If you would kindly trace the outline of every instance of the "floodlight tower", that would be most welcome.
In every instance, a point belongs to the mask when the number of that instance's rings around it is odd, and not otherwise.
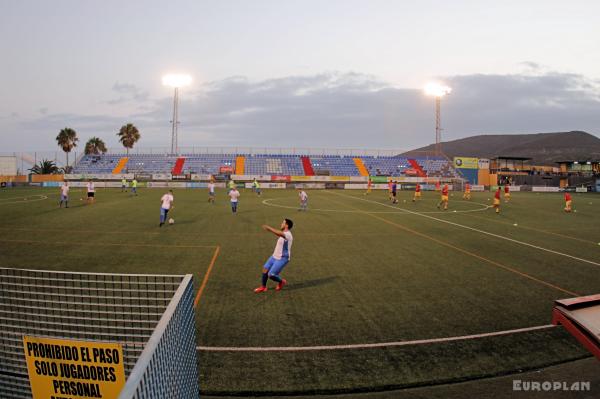
[[[169,74],[162,77],[162,84],[174,88],[173,116],[172,121],[172,133],[171,150],[171,154],[178,154],[178,123],[179,125],[178,116],[179,88],[190,85],[192,80],[191,76],[183,74]]]
[[[449,94],[453,90],[449,87],[438,83],[430,83],[425,86],[425,92],[426,94],[435,98],[435,113],[436,123],[436,135],[435,148],[436,154],[440,155],[442,153],[441,148],[441,134],[442,130],[441,125],[441,100],[444,96]]]

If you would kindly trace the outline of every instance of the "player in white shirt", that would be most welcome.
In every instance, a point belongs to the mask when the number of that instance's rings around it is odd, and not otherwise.
[[[302,189],[299,189],[299,193],[300,205],[299,211],[307,211],[308,197],[307,193]]]
[[[172,190],[169,190],[168,192],[161,197],[161,201],[160,222],[159,227],[163,227],[162,226],[165,222],[167,218],[168,213],[173,207],[174,198]]]
[[[291,257],[291,250],[293,239],[291,231],[293,225],[293,221],[285,218],[282,223],[279,230],[269,226],[265,225],[262,226],[263,229],[272,233],[279,237],[276,244],[273,254],[264,265],[263,268],[261,280],[261,286],[253,290],[256,293],[261,293],[267,291],[267,281],[270,279],[277,282],[276,291],[280,291],[287,283],[287,281],[279,276],[283,269],[288,263]]]
[[[63,201],[65,205],[65,208],[68,208],[68,200],[69,190],[70,188],[67,181],[66,180],[60,188],[61,194],[60,198],[59,207],[62,207]]]
[[[212,181],[211,180],[208,184],[209,195],[208,200],[209,203],[215,204],[215,183]]]
[[[238,200],[240,193],[235,187],[230,190],[228,194],[230,198],[232,213],[237,214]]]
[[[94,203],[95,199],[95,187],[94,183],[90,180],[88,180],[88,182],[86,186],[87,194],[87,200],[88,204],[93,203]]]

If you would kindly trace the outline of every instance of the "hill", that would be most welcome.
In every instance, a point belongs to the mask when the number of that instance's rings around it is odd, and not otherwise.
[[[470,156],[484,158],[494,158],[500,156],[525,157],[532,158],[532,164],[541,165],[554,165],[555,161],[568,160],[577,160],[600,159],[600,138],[583,131],[571,131],[567,132],[527,134],[479,135],[446,142],[442,142],[442,150],[448,157],[461,156]],[[434,144],[410,151],[402,155],[409,155],[414,151],[434,151]]]

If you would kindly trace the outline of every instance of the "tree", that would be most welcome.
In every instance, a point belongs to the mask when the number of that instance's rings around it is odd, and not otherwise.
[[[60,173],[60,170],[56,165],[54,161],[44,159],[44,160],[40,161],[39,164],[34,165],[30,170],[32,174],[56,174]]]
[[[76,145],[78,140],[76,131],[70,128],[66,127],[61,130],[56,138],[58,144],[66,154],[66,170],[69,170],[69,154]]]
[[[117,136],[119,136],[119,140],[126,149],[127,154],[129,153],[129,149],[133,148],[134,144],[139,140],[141,136],[137,128],[133,124],[129,123],[123,126],[122,126]]]
[[[107,149],[105,144],[103,140],[97,137],[92,137],[86,143],[84,151],[86,155],[93,154],[103,154],[107,152]]]

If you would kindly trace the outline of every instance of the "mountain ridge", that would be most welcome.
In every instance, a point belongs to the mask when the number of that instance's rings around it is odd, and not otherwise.
[[[556,166],[556,161],[573,160],[583,161],[588,160],[600,160],[600,138],[583,131],[522,134],[500,134],[478,135],[440,143],[442,150],[450,159],[457,156],[485,158],[495,158],[500,156],[509,157],[515,157],[532,158],[531,164]],[[435,151],[435,144],[409,151],[400,155],[409,156],[413,153],[422,152],[431,152]]]

